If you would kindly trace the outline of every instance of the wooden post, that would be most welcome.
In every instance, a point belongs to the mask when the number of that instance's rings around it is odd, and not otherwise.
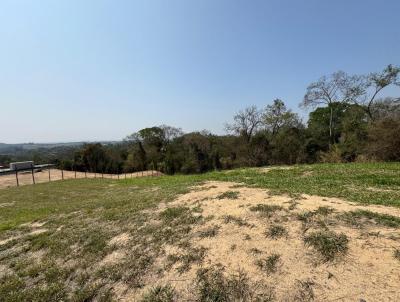
[[[127,177],[126,172],[125,174],[125,180]]]
[[[49,183],[51,180],[51,171],[50,173],[51,168],[49,167],[48,173]]]
[[[31,170],[32,176],[33,184],[35,184],[34,169],[33,165],[31,166]]]
[[[75,169],[74,173],[75,171],[75,180],[77,177],[77,173]]]
[[[17,188],[19,185],[18,172],[17,167],[15,171],[16,178]]]
[[[63,169],[61,169],[62,179],[63,180],[64,180],[64,176]]]

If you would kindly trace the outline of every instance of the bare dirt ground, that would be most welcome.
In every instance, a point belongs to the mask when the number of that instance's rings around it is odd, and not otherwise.
[[[118,174],[85,173],[83,172],[65,171],[67,170],[62,171],[58,169],[50,169],[50,181],[53,181],[65,179],[86,178],[100,178],[117,179],[132,178],[150,176],[157,176],[161,173],[157,171],[147,171],[131,173],[116,175]],[[0,189],[3,188],[13,187],[17,186],[16,178],[16,174],[10,174],[6,175],[0,175]],[[19,185],[29,185],[33,184],[33,180],[32,175],[30,171],[25,171],[23,172],[19,172],[18,175]],[[49,170],[42,170],[34,173],[35,182],[40,183],[49,182]]]
[[[164,244],[164,255],[157,260],[155,269],[158,273],[146,278],[146,286],[139,290],[130,289],[123,284],[116,284],[114,289],[119,299],[127,301],[137,301],[147,291],[155,285],[171,284],[178,294],[178,301],[190,301],[194,290],[193,285],[198,269],[223,267],[225,276],[246,273],[254,287],[270,291],[274,301],[400,301],[400,261],[393,256],[394,250],[400,248],[400,229],[366,222],[361,225],[352,225],[339,218],[350,211],[363,210],[400,217],[400,210],[381,206],[361,206],[338,199],[304,195],[296,198],[270,195],[266,190],[245,187],[234,183],[220,182],[208,182],[172,202],[160,205],[159,212],[172,207],[188,207],[205,218],[205,223],[194,226],[187,238],[192,251],[204,250],[204,259],[193,263],[187,271],[179,270],[180,262],[172,264],[172,268],[167,269],[170,259],[185,254],[185,246]],[[308,234],[321,230],[327,230],[345,234],[348,239],[348,251],[331,261],[325,261],[313,247],[305,244],[304,239]],[[124,244],[130,240],[128,235],[123,233],[112,240],[120,244],[121,250],[105,257],[104,262],[117,261],[124,257]],[[268,230],[277,225],[284,231],[276,236],[268,235]],[[305,213],[313,213],[312,219],[306,223],[297,217]],[[256,210],[258,205],[266,205],[269,210],[262,212]]]

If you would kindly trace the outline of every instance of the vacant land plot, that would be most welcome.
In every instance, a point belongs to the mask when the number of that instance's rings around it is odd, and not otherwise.
[[[80,179],[0,190],[0,297],[5,301],[53,301],[57,300],[90,301],[296,301],[399,301],[400,265],[400,164],[385,164],[320,165],[265,169],[244,169],[193,176],[169,176],[123,180]]]
[[[134,178],[148,176],[157,176],[161,174],[157,171],[147,171],[131,173],[121,174],[120,175],[114,174],[109,174],[77,172],[64,170],[64,171],[57,169],[51,169],[47,170],[35,171],[34,175],[35,183],[42,183],[59,180],[65,179],[86,178],[102,178],[117,179]],[[0,175],[0,189],[5,188],[13,187],[17,186],[16,175],[14,174],[9,174],[5,175]],[[18,180],[20,186],[25,185],[29,185],[33,184],[33,179],[32,175],[30,171],[18,172]]]

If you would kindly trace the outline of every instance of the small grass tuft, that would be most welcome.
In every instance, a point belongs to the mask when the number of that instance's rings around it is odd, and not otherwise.
[[[201,231],[200,230],[199,237],[202,238],[210,237],[214,237],[218,234],[220,227],[221,226],[216,225],[209,227],[208,228]]]
[[[400,249],[395,249],[394,252],[394,257],[396,260],[400,261]]]
[[[281,206],[276,205],[258,204],[258,205],[250,207],[250,211],[257,212],[259,212],[262,216],[270,218],[276,211],[279,211],[283,209],[283,207]]]
[[[283,236],[287,236],[288,233],[284,226],[279,225],[275,224],[273,225],[271,225],[265,234],[266,236],[273,239],[277,239],[283,237]]]
[[[178,262],[180,262],[180,266],[176,268],[179,273],[183,273],[190,270],[191,266],[196,263],[200,265],[203,261],[206,254],[207,249],[203,247],[195,248],[190,247],[186,252],[187,253],[179,254],[173,254],[167,257],[168,263],[169,261],[168,266],[170,266]]]
[[[344,233],[337,234],[331,231],[319,231],[310,234],[304,238],[305,245],[311,246],[321,254],[323,258],[326,262],[335,260],[334,259],[338,256],[346,254],[348,250],[348,243],[349,241],[347,237]]]
[[[277,272],[278,268],[278,265],[281,260],[281,256],[278,254],[272,254],[266,258],[257,260],[256,263],[256,264],[261,270],[265,272],[269,275]]]
[[[239,192],[235,191],[227,191],[221,194],[216,197],[218,199],[238,199],[239,197]]]
[[[175,291],[171,285],[160,286],[160,285],[152,288],[146,293],[144,294],[142,300],[141,298],[141,302],[172,302],[174,301]]]
[[[293,298],[293,301],[297,301],[302,302],[302,301],[306,302],[310,301],[314,301],[315,297],[313,287],[316,284],[311,280],[307,280],[301,281],[303,280],[298,280],[297,283],[296,290],[295,294]]]
[[[316,214],[323,215],[321,216],[326,216],[334,212],[334,209],[330,207],[325,206],[321,206],[317,208],[314,212]]]
[[[242,218],[231,215],[227,215],[222,218],[224,218],[224,222],[228,224],[229,223],[233,223],[239,226],[253,227],[253,225],[247,222],[243,219]]]
[[[204,268],[197,271],[195,283],[197,291],[197,297],[196,301],[203,302],[209,302],[213,301],[218,302],[241,301],[263,301],[268,302],[274,300],[274,292],[269,288],[260,293],[259,286],[253,286],[247,274],[243,271],[239,269],[238,271],[231,275],[225,276],[223,267],[217,265],[216,268]]]

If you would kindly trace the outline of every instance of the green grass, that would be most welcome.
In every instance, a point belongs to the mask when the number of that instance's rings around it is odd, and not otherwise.
[[[379,204],[400,207],[400,163],[348,163],[346,164],[328,164],[296,165],[289,168],[291,169],[281,169],[275,168],[267,172],[263,172],[257,169],[239,169],[226,173],[213,173],[207,176],[215,180],[224,180],[228,181],[239,182],[258,187],[271,189],[274,194],[287,193],[295,195],[303,193],[328,197],[337,197],[356,202],[367,204]]]
[[[396,228],[400,228],[400,218],[395,216],[373,212],[366,210],[355,210],[357,211],[352,211],[341,214],[337,217],[342,220],[351,225],[357,226],[361,226],[367,222],[372,223],[383,226]]]

